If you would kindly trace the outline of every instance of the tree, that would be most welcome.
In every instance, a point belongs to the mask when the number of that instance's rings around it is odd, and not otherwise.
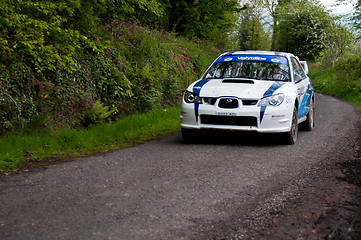
[[[332,65],[337,59],[349,50],[350,46],[352,45],[354,36],[353,35],[350,29],[346,27],[335,21],[331,23],[329,27],[329,31],[326,31],[324,56],[325,60]]]
[[[4,58],[0,59],[0,63],[11,56],[24,59],[30,63],[35,72],[53,71],[57,68],[63,69],[68,69],[69,65],[73,63],[72,58],[73,53],[76,47],[80,46],[81,37],[79,33],[70,29],[61,28],[72,15],[74,11],[79,6],[80,0],[73,0],[66,2],[49,1],[13,0],[5,0],[0,2],[0,10],[2,13],[0,16],[0,50]]]
[[[214,32],[223,32],[223,36],[216,36],[219,38],[225,37],[227,32],[235,25],[237,17],[236,14],[240,9],[237,0],[183,0],[173,1],[163,0],[163,3],[167,6],[166,10],[167,26],[168,31],[173,31],[179,34],[204,39],[215,39]]]
[[[285,6],[292,3],[295,0],[254,0],[256,1],[251,1],[254,6],[256,6],[260,7],[268,13],[268,15],[263,17],[263,21],[264,21],[269,25],[272,30],[271,50],[275,50],[276,41],[278,33],[278,29],[279,15],[280,9]]]
[[[302,1],[298,0],[293,2],[292,4],[286,5],[281,9],[278,16],[279,18],[279,34],[277,38],[277,43],[276,50],[294,53],[304,60],[314,60],[321,54],[325,47],[325,43],[327,32],[330,28],[330,24],[334,21],[319,1]]]
[[[135,18],[147,24],[151,23],[151,20],[158,19],[164,15],[164,7],[162,3],[158,0],[146,0],[148,1],[142,0],[92,0],[95,1],[105,1],[107,6],[108,10],[106,14],[103,18],[117,19],[126,17],[131,18]]]
[[[355,28],[359,36],[361,35],[361,0],[357,0],[357,2],[356,2],[353,15],[351,19],[352,19],[353,25]]]
[[[242,12],[240,16],[240,21],[238,34],[239,50],[269,50],[269,41],[268,36],[265,32],[264,27],[261,22],[261,18],[259,9],[255,6],[246,5],[246,8]]]

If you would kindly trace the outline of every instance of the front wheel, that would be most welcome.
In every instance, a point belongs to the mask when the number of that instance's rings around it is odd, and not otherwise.
[[[291,130],[288,132],[284,133],[284,139],[286,144],[293,145],[297,141],[298,131],[298,110],[296,106],[295,105],[293,112],[291,127]]]
[[[313,110],[315,110],[314,101],[312,100],[309,107],[309,112],[308,112],[306,121],[301,124],[302,128],[303,129],[307,131],[312,131],[314,127],[314,115],[315,111]]]

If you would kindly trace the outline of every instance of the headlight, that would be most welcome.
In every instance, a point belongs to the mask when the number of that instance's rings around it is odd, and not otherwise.
[[[278,95],[274,95],[267,97],[264,98],[259,101],[258,106],[277,106],[281,104],[284,100],[285,99],[285,95],[283,94],[276,94]]]
[[[201,98],[197,95],[189,91],[186,91],[184,95],[184,101],[187,103],[196,103],[201,104],[202,102]]]

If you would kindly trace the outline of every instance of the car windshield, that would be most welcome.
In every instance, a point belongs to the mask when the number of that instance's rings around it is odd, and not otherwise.
[[[240,57],[224,57],[217,60],[210,68],[205,75],[205,79],[213,79],[236,78],[241,78],[262,80],[283,81],[290,81],[289,67],[286,58],[282,57],[274,57],[271,59],[267,56],[269,58],[257,58],[257,60],[248,60],[252,58]],[[239,60],[244,59],[246,60]]]

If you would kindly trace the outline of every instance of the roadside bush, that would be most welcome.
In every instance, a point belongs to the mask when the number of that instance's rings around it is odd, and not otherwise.
[[[0,61],[0,131],[0,135],[16,132],[25,132],[29,129],[42,131],[55,129],[69,126],[78,129],[96,124],[104,120],[93,116],[95,103],[100,102],[109,114],[106,119],[112,121],[126,116],[131,113],[146,112],[158,108],[177,105],[186,86],[191,82],[197,79],[211,62],[219,53],[217,49],[206,43],[194,43],[159,30],[146,28],[134,22],[115,20],[104,26],[99,26],[97,31],[101,32],[102,38],[93,36],[84,36],[79,34],[73,39],[75,46],[71,55],[67,55],[67,64],[54,64],[54,67],[45,68],[40,71],[22,51],[10,51],[4,48],[0,49],[4,57]]]
[[[355,55],[345,56],[337,61],[334,66],[323,69],[322,66],[315,67],[314,64],[309,74],[310,77],[316,90],[316,91],[346,99],[347,100],[353,102],[361,108],[361,54]]]
[[[81,122],[84,128],[88,128],[88,127],[96,125],[102,123],[106,122],[106,121],[112,113],[113,112],[109,111],[109,107],[108,106],[104,106],[98,99],[90,109],[86,110],[82,117],[81,118]]]

